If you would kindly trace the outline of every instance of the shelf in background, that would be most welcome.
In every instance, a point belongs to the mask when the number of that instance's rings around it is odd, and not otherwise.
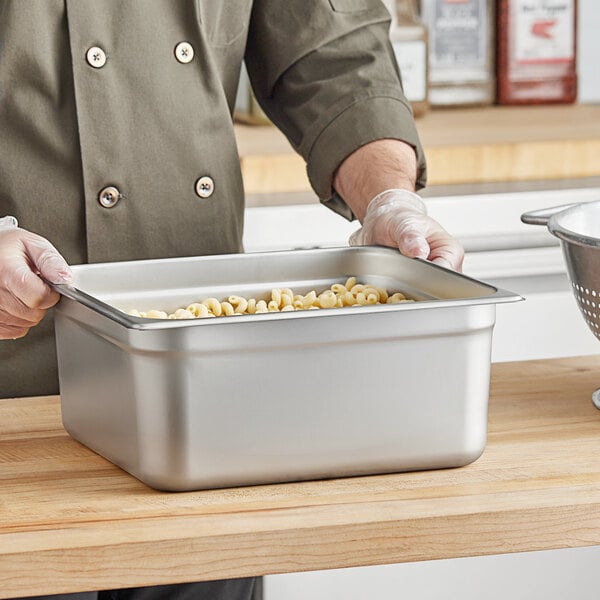
[[[461,109],[435,109],[416,121],[428,162],[428,185],[441,185],[594,177],[600,175],[600,104],[559,106],[495,107]],[[250,194],[275,194],[310,191],[303,160],[294,153],[286,139],[275,127],[235,125],[246,192]]]

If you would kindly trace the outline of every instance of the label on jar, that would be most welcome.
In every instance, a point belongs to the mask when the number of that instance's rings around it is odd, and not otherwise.
[[[488,58],[488,29],[487,0],[423,0],[422,5],[423,17],[429,27],[430,55],[430,64],[434,67],[486,67]]]
[[[511,4],[511,10],[510,19],[515,41],[514,52],[514,58],[520,64],[552,63],[570,62],[574,57],[574,23],[575,13],[573,0],[514,0]]]
[[[407,99],[411,102],[416,102],[425,101],[427,96],[427,61],[426,43],[422,40],[414,40],[410,41],[393,42],[394,53],[400,70],[404,93]]]

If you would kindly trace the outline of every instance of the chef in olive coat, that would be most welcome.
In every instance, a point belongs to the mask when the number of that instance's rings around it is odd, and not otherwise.
[[[266,113],[306,161],[311,186],[324,204],[348,218],[358,217],[363,226],[354,242],[391,245],[410,256],[420,256],[460,270],[463,249],[427,213],[415,190],[425,185],[425,164],[409,105],[405,98],[388,36],[390,18],[380,0],[0,0],[0,214],[17,218],[0,220],[0,398],[58,393],[52,317],[42,318],[59,297],[41,279],[59,282],[71,280],[68,264],[237,252],[242,251],[244,195],[232,119],[241,62],[245,60],[255,93]],[[244,598],[249,594],[251,579],[227,584],[215,582],[209,590],[191,585],[143,590],[144,598],[179,597]],[[141,597],[142,591],[130,590],[117,597]]]

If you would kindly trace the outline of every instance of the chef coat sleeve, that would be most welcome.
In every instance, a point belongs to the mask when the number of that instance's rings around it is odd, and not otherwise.
[[[352,211],[331,187],[334,173],[343,160],[355,150],[372,141],[385,138],[403,140],[415,148],[418,159],[417,190],[425,185],[426,165],[410,106],[403,93],[398,69],[389,39],[390,15],[379,0],[254,0],[245,60],[254,93],[266,114],[283,132],[297,152],[306,159],[309,181],[322,202],[347,218],[353,219]]]

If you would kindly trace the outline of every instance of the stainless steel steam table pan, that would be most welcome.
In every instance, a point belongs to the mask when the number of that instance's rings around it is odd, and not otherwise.
[[[75,285],[59,288],[63,296],[56,309],[56,330],[63,425],[72,436],[150,486],[170,491],[199,489],[460,466],[479,458],[486,442],[491,343],[496,303],[520,300],[519,296],[417,259],[408,259],[389,247],[353,247],[96,264],[75,266]],[[141,319],[123,313],[131,308],[172,310],[210,296],[222,298],[232,294],[262,298],[274,287],[289,287],[298,293],[325,289],[350,277],[395,291],[402,291],[419,302],[185,320]]]

